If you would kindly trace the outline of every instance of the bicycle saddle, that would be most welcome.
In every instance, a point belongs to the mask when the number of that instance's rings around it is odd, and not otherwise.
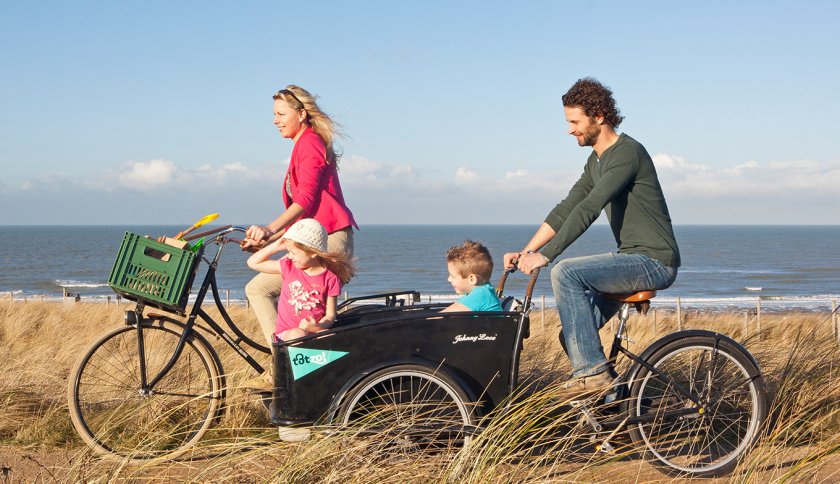
[[[650,299],[656,296],[656,291],[640,291],[635,293],[613,294],[602,293],[603,296],[609,299],[617,300],[628,304],[632,304],[639,313],[646,314],[650,306]]]
[[[602,293],[602,297],[603,296],[607,298],[629,303],[640,302],[648,301],[656,296],[656,291],[640,291],[635,293],[614,294]]]

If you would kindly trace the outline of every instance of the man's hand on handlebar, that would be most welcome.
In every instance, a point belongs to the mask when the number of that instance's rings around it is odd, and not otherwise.
[[[504,268],[508,269],[516,267],[524,273],[524,274],[529,275],[535,270],[547,265],[548,261],[542,254],[533,252],[515,252],[513,253],[506,253],[503,258],[504,262]]]

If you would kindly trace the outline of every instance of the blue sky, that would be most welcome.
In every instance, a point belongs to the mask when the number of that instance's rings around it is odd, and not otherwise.
[[[625,119],[620,129],[643,143],[653,156],[676,224],[840,224],[840,151],[837,140],[840,69],[836,21],[840,2],[609,2],[297,2],[88,2],[3,2],[0,11],[0,224],[187,224],[207,213],[220,212],[223,224],[266,223],[282,211],[279,188],[292,146],[272,126],[272,93],[292,82],[318,95],[321,107],[343,125],[341,175],[346,197],[360,223],[538,223],[578,177],[588,153],[567,134],[560,97],[578,77],[594,76],[612,88]]]

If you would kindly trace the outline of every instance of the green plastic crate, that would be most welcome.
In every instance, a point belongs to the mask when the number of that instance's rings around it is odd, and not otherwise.
[[[115,292],[129,299],[141,300],[150,305],[163,309],[171,310],[183,314],[192,282],[198,254],[191,251],[177,248],[130,232],[126,232],[109,279],[109,284]]]

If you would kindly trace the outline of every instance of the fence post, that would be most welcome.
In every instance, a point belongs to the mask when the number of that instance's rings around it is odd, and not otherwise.
[[[225,308],[228,309],[229,309],[230,304],[229,299],[229,292],[230,290],[226,288],[225,291],[226,295],[226,299]]]
[[[757,299],[756,316],[757,322],[757,331],[759,339],[760,341],[761,337],[761,332],[762,328],[761,321],[761,301],[760,297],[758,298]]]
[[[541,328],[544,332],[545,314],[545,295],[541,295]]]
[[[840,343],[840,328],[838,328],[837,321],[836,313],[837,309],[837,301],[832,299],[832,319],[831,317],[832,325],[832,336]]]
[[[679,297],[677,297],[676,302],[677,318],[678,330],[682,330],[681,309],[681,301]]]
[[[106,306],[108,306],[109,308],[111,301],[111,296],[107,296],[106,302]]]

